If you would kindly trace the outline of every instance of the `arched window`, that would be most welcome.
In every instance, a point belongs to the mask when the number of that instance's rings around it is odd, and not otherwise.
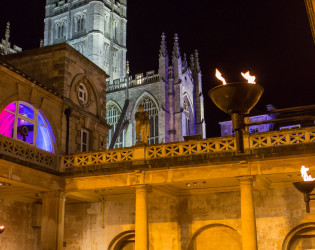
[[[33,145],[39,148],[49,152],[54,152],[54,139],[53,135],[52,130],[48,121],[41,112],[30,104],[22,101],[19,101],[8,104],[0,114],[0,134],[7,136],[11,138],[20,140]]]
[[[88,92],[85,85],[82,83],[80,83],[78,87],[78,98],[81,103],[82,104],[84,105],[88,103]]]
[[[148,143],[151,144],[155,144],[159,143],[159,138],[158,119],[158,109],[156,105],[150,98],[146,97],[141,101],[140,101],[138,106],[137,108],[137,112],[139,109],[139,105],[142,104],[144,108],[143,112],[144,111],[146,111],[149,113],[150,123],[150,136],[148,139]]]
[[[59,39],[64,37],[64,26],[65,26],[64,22],[60,22],[56,24],[56,30],[57,28],[56,33],[56,38]]]
[[[186,95],[184,98],[184,106],[185,124],[186,136],[189,135],[193,135],[195,133],[194,120],[194,116],[193,111],[188,98]]]
[[[190,116],[189,105],[185,99],[184,104],[184,109],[185,117],[186,131],[186,135],[190,135]]]
[[[109,143],[108,143],[110,146],[111,140],[116,130],[117,125],[120,117],[121,111],[116,107],[117,106],[112,104],[107,106],[106,117],[107,123],[113,127],[109,130],[108,139],[109,137]],[[117,139],[115,144],[114,147],[115,148],[123,148],[125,145],[125,130],[124,130]]]
[[[85,27],[85,15],[78,15],[76,18],[76,22],[75,29],[76,27],[76,32],[80,32],[84,31]]]

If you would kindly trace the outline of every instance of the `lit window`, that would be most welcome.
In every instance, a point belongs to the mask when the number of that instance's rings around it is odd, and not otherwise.
[[[86,129],[81,129],[81,152],[88,152],[89,148],[89,131],[85,130]]]
[[[142,75],[136,75],[136,79],[137,85],[141,85],[142,83]]]
[[[78,98],[81,104],[86,105],[88,102],[88,92],[85,85],[82,83],[80,83],[78,87]]]
[[[106,119],[108,124],[113,127],[109,130],[108,138],[109,144],[110,146],[111,142],[111,141],[116,129],[121,113],[119,109],[114,105],[109,105],[107,106],[107,110]],[[114,147],[115,148],[123,148],[125,145],[125,130],[124,130],[117,139],[115,144]]]
[[[139,105],[142,104],[144,108],[143,111],[147,111],[149,113],[150,125],[150,135],[148,139],[148,143],[151,144],[155,144],[159,143],[159,139],[158,120],[158,109],[154,102],[150,99],[151,98],[146,97],[139,103],[138,107],[139,109]]]
[[[11,138],[20,140],[35,146],[46,151],[50,152],[54,151],[53,145],[54,139],[53,135],[52,130],[49,123],[45,117],[41,113],[38,109],[34,108],[31,104],[25,102],[19,101],[8,104],[0,114],[0,134]]]

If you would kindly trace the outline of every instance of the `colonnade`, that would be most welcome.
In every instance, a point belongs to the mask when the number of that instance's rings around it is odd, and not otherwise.
[[[41,230],[41,250],[52,250],[56,249],[59,250],[63,249],[64,222],[65,206],[65,192],[48,192],[43,195],[42,219]],[[256,220],[255,216],[253,196],[253,182],[254,180],[252,176],[248,176],[244,177],[240,177],[241,207],[242,239],[242,250],[257,250],[257,245]],[[136,197],[135,220],[135,250],[148,250],[148,220],[147,197],[147,192],[148,188],[147,185],[137,185],[135,188]]]

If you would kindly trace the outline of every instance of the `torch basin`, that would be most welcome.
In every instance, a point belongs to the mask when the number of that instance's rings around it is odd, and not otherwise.
[[[304,194],[310,194],[313,190],[315,187],[315,181],[302,181],[300,182],[294,182],[293,184],[297,190]]]
[[[264,90],[262,86],[258,84],[251,84],[243,82],[238,82],[234,83],[229,83],[225,85],[221,85],[214,88],[209,91],[209,95],[212,100],[217,107],[226,113],[230,114],[234,113],[238,113],[242,114],[247,113],[256,105],[262,95]]]

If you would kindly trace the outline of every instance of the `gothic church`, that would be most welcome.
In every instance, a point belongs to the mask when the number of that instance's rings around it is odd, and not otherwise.
[[[126,57],[127,49],[126,45],[127,23],[127,0],[114,0],[94,1],[78,0],[74,1],[66,0],[46,0],[46,7],[44,45],[46,46],[64,42],[68,43],[101,68],[110,76],[107,82],[107,90],[106,103],[101,104],[106,107],[106,115],[107,123],[112,126],[108,136],[108,147],[129,147],[136,143],[134,114],[138,111],[139,104],[144,104],[144,110],[150,113],[150,132],[149,143],[153,144],[178,141],[182,141],[184,136],[198,134],[205,138],[205,126],[201,74],[197,50],[191,57],[189,67],[185,55],[181,56],[177,34],[174,38],[174,45],[170,62],[164,34],[163,33],[159,56],[159,64],[158,73],[153,70],[145,73],[136,74],[134,78],[129,75]]]

